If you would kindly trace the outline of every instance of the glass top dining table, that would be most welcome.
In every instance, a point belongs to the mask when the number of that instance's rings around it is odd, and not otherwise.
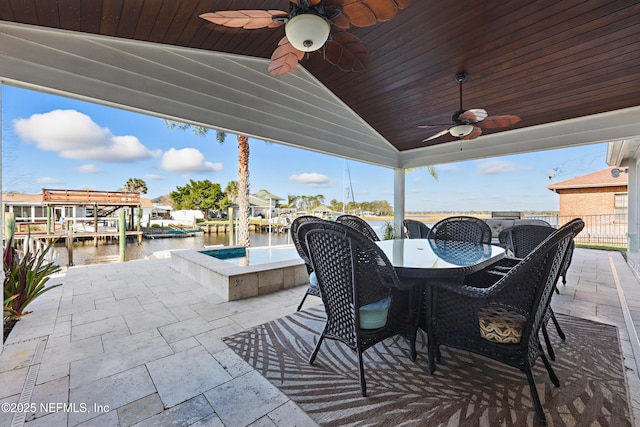
[[[505,256],[505,249],[495,245],[432,239],[393,239],[376,242],[394,266],[399,277],[428,279],[429,278],[442,278],[462,276],[478,271],[496,262]]]
[[[432,284],[440,279],[445,279],[449,282],[456,281],[462,284],[466,275],[476,272],[497,262],[505,256],[505,249],[495,245],[432,239],[396,239],[376,242],[394,267],[399,278],[409,280],[400,280],[399,291],[411,291],[412,297],[409,304],[409,310],[419,313],[422,306],[422,298],[426,298],[429,303],[425,305],[424,321],[428,339],[428,371],[432,374],[435,370],[435,358],[436,348],[433,332],[433,308],[437,295]],[[411,359],[416,360],[415,336],[411,345]],[[418,326],[417,321],[414,327],[414,334]],[[417,291],[419,296],[414,296]]]

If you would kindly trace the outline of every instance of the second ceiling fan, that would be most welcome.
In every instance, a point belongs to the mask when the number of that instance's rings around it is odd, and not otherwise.
[[[447,128],[423,140],[425,142],[438,138],[448,133],[463,140],[470,140],[478,138],[482,133],[482,128],[495,128],[506,127],[520,122],[520,117],[512,115],[488,116],[487,110],[481,109],[474,109],[464,110],[462,107],[462,85],[469,75],[465,72],[460,72],[455,75],[456,80],[459,84],[459,109],[452,116],[452,122],[445,124],[439,124],[419,125],[420,128],[426,128],[447,126]]]
[[[279,42],[271,57],[269,71],[272,76],[278,76],[286,73],[295,67],[305,54],[323,48],[324,59],[344,71],[361,71],[367,68],[368,60],[368,51],[357,36],[343,30],[352,26],[365,27],[389,20],[398,14],[399,10],[406,8],[411,0],[290,0],[288,12],[280,10],[242,10],[220,11],[201,14],[200,17],[215,24],[235,28],[251,29],[270,28],[285,26],[285,35]]]

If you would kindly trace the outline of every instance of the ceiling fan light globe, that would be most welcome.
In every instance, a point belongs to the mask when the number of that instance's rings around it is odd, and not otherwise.
[[[461,124],[462,125],[457,125],[450,128],[449,131],[450,134],[455,137],[463,137],[468,135],[473,131],[474,127],[473,125]]]
[[[315,51],[322,47],[329,37],[331,26],[325,19],[315,14],[306,13],[297,15],[289,20],[285,26],[285,31],[287,38],[293,47],[301,51],[308,52]]]

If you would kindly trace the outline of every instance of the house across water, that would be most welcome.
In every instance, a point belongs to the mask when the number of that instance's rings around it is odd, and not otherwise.
[[[147,218],[152,214],[154,206],[150,199],[142,198],[138,192],[43,189],[41,194],[31,194],[10,192],[4,193],[2,198],[3,212],[15,214],[16,227],[18,231],[25,227],[33,231],[54,232],[62,229],[63,223],[71,222],[74,229],[81,231],[96,231],[111,229],[115,229],[118,218],[116,212],[120,209],[126,209],[128,216],[128,228],[134,228],[136,217]]]

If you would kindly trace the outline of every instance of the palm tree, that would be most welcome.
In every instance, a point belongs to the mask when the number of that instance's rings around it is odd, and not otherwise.
[[[250,246],[249,225],[249,148],[248,137],[243,135],[237,135],[238,147],[238,182],[237,187],[239,216],[238,237],[238,244],[246,247]]]
[[[238,193],[238,182],[236,181],[229,181],[227,185],[224,190],[225,194],[229,200],[235,203],[237,199]]]
[[[238,244],[246,247],[250,247],[249,219],[249,141],[247,136],[241,135],[237,135],[238,147],[238,166],[237,201],[239,211],[237,232],[238,238]],[[177,128],[181,130],[186,130],[191,129],[195,135],[203,137],[208,134],[209,129],[201,126],[197,126],[173,121],[165,120],[165,123],[169,129]],[[225,131],[216,130],[216,138],[219,143],[224,143],[226,136]]]
[[[292,195],[288,195],[287,198],[287,203],[286,207],[292,209],[296,209],[297,207],[298,201],[300,198],[300,196]]]
[[[417,169],[421,169],[426,168],[427,170],[430,174],[436,181],[438,180],[438,176],[437,171],[434,166],[430,165],[428,166],[426,166],[417,168]],[[404,170],[407,173],[411,173],[416,169],[412,168],[408,168]]]
[[[147,186],[145,181],[139,178],[129,178],[123,187],[123,191],[138,192],[142,194],[146,194],[148,190]]]

